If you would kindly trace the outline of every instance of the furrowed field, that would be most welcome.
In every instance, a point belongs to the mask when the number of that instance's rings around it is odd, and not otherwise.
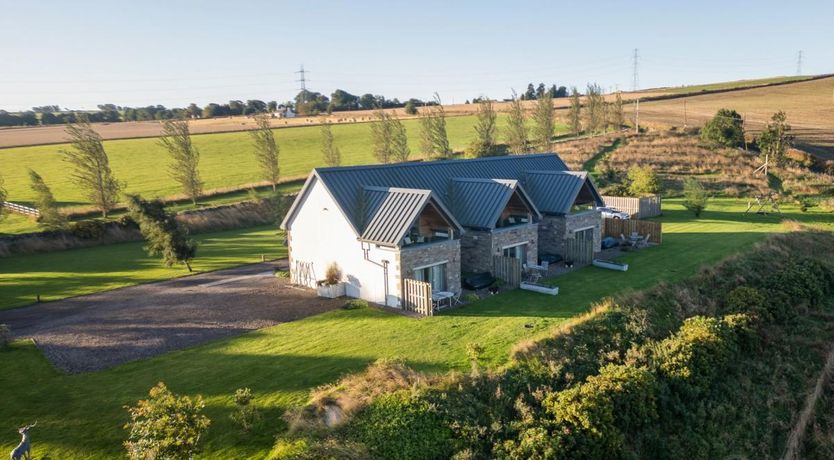
[[[65,207],[85,206],[89,204],[81,191],[73,183],[69,166],[63,161],[59,152],[67,145],[47,145],[4,149],[0,150],[0,164],[4,164],[2,174],[5,179],[9,202],[28,203],[35,197],[29,187],[27,169],[32,168],[42,175],[61,205]],[[166,197],[179,194],[180,190],[167,172],[168,154],[155,138],[104,141],[115,176],[126,183],[125,192],[141,194],[148,197]],[[247,131],[215,134],[193,135],[193,142],[201,152],[200,169],[206,190],[229,188],[258,182],[260,178],[251,140]],[[317,126],[275,129],[275,136],[281,150],[280,165],[282,178],[304,178],[312,168],[322,165],[320,147],[320,130]],[[371,148],[370,125],[366,122],[333,126],[336,143],[342,152],[342,165],[375,163]],[[447,117],[447,131],[452,148],[456,151],[463,151],[474,137],[475,116]],[[419,158],[419,121],[405,119],[413,159]],[[499,119],[499,131],[504,125],[504,117]],[[557,134],[565,131],[564,126],[558,126]]]

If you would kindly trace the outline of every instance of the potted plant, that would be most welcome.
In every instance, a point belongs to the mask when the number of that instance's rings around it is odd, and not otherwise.
[[[325,274],[325,279],[317,282],[317,292],[320,297],[333,298],[340,297],[345,295],[345,283],[342,282],[342,272],[338,265],[334,262],[327,266]]]

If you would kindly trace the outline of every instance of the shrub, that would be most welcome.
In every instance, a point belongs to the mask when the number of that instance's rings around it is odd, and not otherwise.
[[[325,274],[325,278],[324,283],[328,285],[332,285],[336,284],[340,282],[342,278],[342,272],[340,268],[337,263],[333,262],[327,266]]]
[[[736,313],[749,313],[764,320],[772,320],[770,312],[766,309],[766,300],[761,291],[755,288],[746,286],[739,286],[728,293],[725,300],[728,311]]]
[[[124,427],[130,431],[128,439],[124,444],[130,458],[135,460],[160,459],[183,460],[191,459],[199,450],[199,443],[210,423],[209,419],[201,413],[206,405],[200,395],[193,399],[187,396],[178,396],[169,391],[165,385],[161,382],[149,391],[149,399],[139,401],[136,406],[127,408],[131,419]]]
[[[631,195],[638,196],[649,194],[656,194],[660,192],[660,182],[658,177],[654,170],[649,166],[633,166],[628,171],[627,177],[629,181],[628,190]]]
[[[250,388],[240,388],[235,391],[234,399],[236,407],[236,412],[231,414],[230,418],[241,427],[243,431],[249,431],[260,418],[260,415],[255,407],[251,404],[254,398]]]
[[[465,303],[469,303],[478,301],[480,298],[477,294],[473,293],[470,293],[463,296],[462,299]]]
[[[834,198],[830,198],[825,200],[820,201],[819,205],[822,210],[826,212],[834,212]]]
[[[358,415],[351,426],[351,435],[366,446],[374,457],[393,460],[400,459],[405,460],[447,458],[452,454],[452,432],[433,404],[408,391],[402,391],[380,397]]]
[[[711,144],[729,147],[737,147],[743,145],[744,141],[743,121],[741,115],[734,110],[726,109],[720,109],[713,118],[707,121],[701,131],[701,139]]]
[[[709,198],[707,193],[702,184],[692,177],[688,177],[684,184],[684,197],[683,206],[690,211],[693,212],[696,217],[700,217],[701,213],[706,209]]]
[[[4,349],[7,348],[11,340],[11,330],[9,326],[5,324],[0,324],[0,349]]]
[[[299,439],[279,439],[274,446],[266,460],[366,460],[368,457],[365,447],[355,443],[343,442],[339,443],[332,439],[328,439],[321,441],[316,441],[312,439],[301,438]]]
[[[350,299],[344,304],[342,308],[346,310],[352,310],[368,308],[369,306],[368,302],[363,299]]]
[[[81,239],[90,240],[95,240],[100,239],[104,236],[105,230],[105,224],[100,221],[91,219],[89,220],[83,220],[72,223],[70,229],[73,235]]]
[[[831,289],[832,281],[830,271],[818,261],[811,259],[792,259],[785,267],[772,275],[766,280],[766,284],[771,292],[769,296],[769,309],[774,318],[778,320],[785,320],[794,316],[797,307],[808,306],[817,306]]]

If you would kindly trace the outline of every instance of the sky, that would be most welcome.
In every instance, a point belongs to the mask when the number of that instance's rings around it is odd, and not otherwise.
[[[498,99],[509,97],[512,89],[523,92],[528,82],[584,87],[589,82],[597,82],[607,91],[632,89],[634,48],[638,49],[638,88],[646,88],[797,74],[797,52],[803,50],[802,74],[834,73],[834,2],[829,0],[780,2],[735,0],[686,2],[552,1],[316,1],[109,0],[37,1],[0,0],[0,110],[23,110],[34,106],[55,104],[72,109],[92,109],[105,102],[125,106],[163,105],[175,107],[236,99],[291,100],[298,91],[299,66],[306,68],[307,88],[328,95],[338,87],[354,94],[373,93],[403,100],[413,97],[428,99],[437,91],[445,103],[457,103],[483,95]]]

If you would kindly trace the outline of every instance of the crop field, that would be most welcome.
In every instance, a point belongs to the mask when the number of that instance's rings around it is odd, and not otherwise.
[[[696,95],[673,99],[641,103],[639,109],[640,124],[644,126],[670,127],[701,126],[721,108],[734,109],[745,117],[745,129],[752,134],[759,133],[774,112],[781,110],[786,112],[788,122],[791,126],[799,144],[815,153],[828,158],[834,158],[834,77],[809,81],[804,81],[778,86],[753,88],[714,94]],[[626,107],[626,119],[633,120],[634,115],[634,105],[629,103]]]
[[[44,301],[53,300],[188,275],[184,266],[165,267],[157,257],[150,257],[142,250],[144,242],[131,242],[47,253],[14,256],[0,259],[0,310],[33,303],[37,294]],[[271,225],[238,230],[202,234],[194,237],[199,244],[197,256],[193,264],[194,272],[205,272],[250,263],[260,262],[262,255],[268,259],[286,257],[286,249],[281,243],[284,235]]]
[[[371,309],[340,310],[253,332],[242,336],[131,363],[100,372],[75,375],[59,374],[30,343],[18,342],[0,355],[6,378],[0,381],[0,418],[12,424],[39,419],[33,456],[68,459],[123,457],[124,424],[128,418],[123,407],[143,398],[151,386],[162,380],[175,392],[206,397],[208,415],[212,420],[202,458],[262,458],[274,442],[274,435],[287,427],[280,417],[285,409],[304,403],[311,389],[361,369],[379,357],[401,357],[418,370],[436,372],[467,369],[466,344],[476,341],[484,346],[483,361],[492,368],[507,363],[509,348],[520,339],[543,336],[549,329],[586,310],[594,302],[630,289],[641,289],[663,281],[675,281],[693,274],[701,267],[748,248],[769,233],[785,231],[779,216],[744,215],[744,203],[734,198],[714,199],[701,219],[695,219],[674,199],[664,201],[664,240],[662,246],[626,254],[622,259],[632,268],[624,273],[588,267],[550,281],[562,289],[557,298],[521,291],[510,291],[431,318],[415,319]],[[230,422],[234,389],[245,386],[252,388],[264,419],[251,433],[243,433]],[[56,290],[72,286],[74,273],[59,274],[61,266],[74,271],[78,268],[58,261],[60,253],[33,258],[25,270],[50,272]],[[786,205],[784,217],[834,229],[834,214],[814,212],[800,213],[796,207]],[[86,281],[96,286],[95,271],[105,278],[115,262],[100,262],[106,265],[89,268]],[[88,258],[101,259],[94,249],[73,250],[75,263],[85,265]],[[264,230],[260,235],[266,245],[274,245],[274,235]],[[6,437],[0,444],[0,450],[12,448],[16,439]],[[6,297],[8,284],[0,292]],[[10,284],[27,282],[22,278]]]
[[[27,169],[32,168],[42,175],[62,207],[83,207],[89,204],[84,195],[73,183],[70,169],[58,153],[66,144],[0,149],[0,164],[4,165],[2,174],[6,182],[9,202],[30,203],[34,196],[29,187]],[[167,173],[168,155],[156,138],[105,141],[104,145],[109,155],[112,169],[117,179],[126,183],[125,192],[142,194],[147,197],[167,197],[181,193],[178,187]],[[249,134],[244,132],[192,136],[194,143],[201,153],[200,171],[207,190],[228,188],[259,182],[259,171]],[[320,149],[320,132],[318,127],[300,127],[275,130],[276,138],[281,150],[280,165],[282,178],[304,178],[312,168],[322,165]],[[370,125],[365,123],[334,125],[333,130],[337,144],[341,151],[343,166],[376,162],[371,150]],[[474,137],[474,116],[447,118],[447,129],[452,148],[456,151],[463,151]],[[418,120],[405,120],[413,158],[419,158]],[[503,126],[503,118],[499,118],[499,131]],[[557,133],[564,132],[565,128],[559,125]]]

